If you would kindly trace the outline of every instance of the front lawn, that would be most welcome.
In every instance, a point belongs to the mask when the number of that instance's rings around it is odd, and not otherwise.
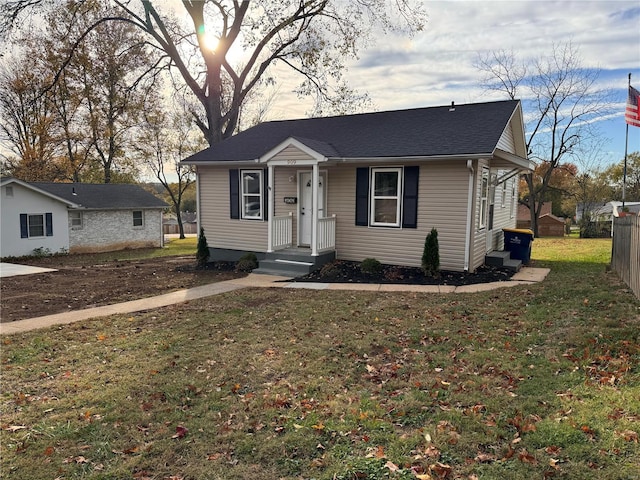
[[[117,316],[0,338],[2,342],[1,419],[1,477],[9,479],[322,479],[637,479],[640,458],[640,303],[606,266],[612,242],[606,240],[536,239],[533,248],[534,266],[552,268],[545,282],[475,294],[431,294],[271,289],[248,289],[132,316]]]

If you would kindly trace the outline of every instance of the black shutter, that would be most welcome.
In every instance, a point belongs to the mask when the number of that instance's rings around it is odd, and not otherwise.
[[[229,172],[230,204],[230,218],[235,219],[240,219],[240,213],[239,174],[239,169],[230,169]]]
[[[27,217],[27,214],[20,214],[20,230],[21,238],[28,238],[29,236]]]
[[[402,228],[417,228],[418,191],[419,177],[419,166],[409,166],[404,168],[404,179],[403,202],[403,215]]]
[[[53,230],[52,213],[46,213],[45,215],[46,235],[47,236],[53,236]]]
[[[368,226],[369,220],[369,168],[367,167],[356,169],[356,198],[355,225],[360,226]]]
[[[268,168],[263,169],[263,220],[268,221],[268,208],[269,206],[268,201],[269,197],[268,192]]]

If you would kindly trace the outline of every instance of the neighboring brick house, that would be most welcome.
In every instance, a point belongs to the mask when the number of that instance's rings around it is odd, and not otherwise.
[[[543,237],[564,236],[565,232],[565,220],[552,214],[552,203],[542,203],[541,210],[538,219],[538,236]],[[517,228],[524,229],[530,229],[531,227],[530,209],[526,205],[518,204],[517,221]]]
[[[54,253],[67,251],[71,253],[84,253],[120,250],[130,248],[159,247],[163,246],[162,213],[167,204],[137,185],[125,184],[100,184],[24,182],[6,176],[2,181],[2,248],[0,252],[1,257],[31,255],[36,250]]]

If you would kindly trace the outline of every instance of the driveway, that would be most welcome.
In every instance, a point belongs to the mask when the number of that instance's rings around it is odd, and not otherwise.
[[[31,266],[8,263],[0,262],[0,278],[2,278],[20,275],[26,275],[39,273],[56,271],[55,269],[36,267]]]

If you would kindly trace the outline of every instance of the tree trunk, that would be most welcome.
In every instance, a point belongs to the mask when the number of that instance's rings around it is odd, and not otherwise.
[[[185,236],[183,222],[181,216],[180,210],[178,207],[176,210],[176,217],[179,229],[179,239],[183,239],[187,238]],[[179,207],[179,204],[175,205]]]

